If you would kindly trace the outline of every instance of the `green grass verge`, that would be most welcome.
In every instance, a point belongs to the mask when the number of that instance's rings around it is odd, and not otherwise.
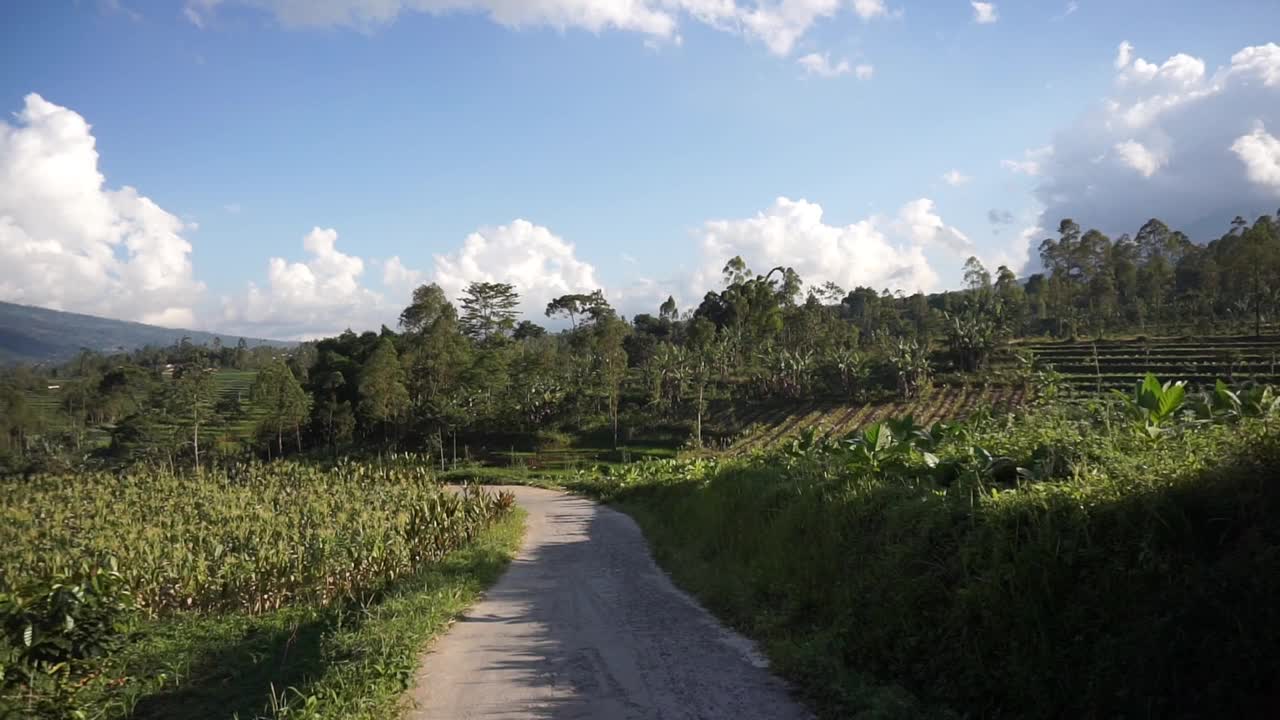
[[[378,595],[335,607],[291,607],[257,616],[235,613],[181,616],[137,625],[129,647],[113,658],[89,691],[100,694],[98,718],[187,718],[192,720],[237,718],[384,719],[397,717],[425,646],[447,629],[454,618],[477,599],[478,594],[498,578],[518,548],[524,529],[524,511],[516,510],[483,533],[476,542],[414,576],[398,581]]]

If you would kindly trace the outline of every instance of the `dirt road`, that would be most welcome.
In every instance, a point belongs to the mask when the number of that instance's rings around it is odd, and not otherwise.
[[[417,708],[408,715],[415,720],[530,719],[536,718],[663,719],[714,718],[787,720],[811,717],[768,670],[749,642],[721,626],[656,568],[638,526],[626,515],[573,495],[513,486],[519,504],[529,512],[525,546],[501,579],[425,656],[411,694]]]

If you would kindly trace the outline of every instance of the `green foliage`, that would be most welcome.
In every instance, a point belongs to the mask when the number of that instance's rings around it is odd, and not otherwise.
[[[1148,373],[1144,379],[1137,385],[1131,395],[1116,393],[1132,421],[1135,429],[1138,433],[1152,439],[1158,438],[1170,432],[1183,407],[1186,398],[1184,382],[1167,382],[1162,385],[1153,374]]]
[[[199,479],[155,470],[141,470],[125,475],[87,474],[77,477],[43,477],[6,487],[7,498],[0,511],[0,577],[50,580],[64,575],[84,558],[116,557],[120,573],[141,608],[152,614],[191,609],[232,609],[258,613],[300,600],[324,603],[340,597],[352,597],[467,543],[493,517],[496,500],[488,495],[459,495],[442,492],[420,458],[407,457],[377,465],[342,462],[331,471],[296,463],[255,464]]]
[[[976,416],[964,425],[923,427],[908,419],[874,424],[843,443],[802,435],[785,450],[719,466],[695,480],[679,465],[647,464],[577,485],[621,504],[638,517],[660,561],[715,611],[763,642],[773,661],[830,717],[1261,717],[1270,709],[1280,616],[1272,600],[1280,587],[1280,489],[1272,477],[1280,446],[1263,417],[1184,425],[1177,443],[1151,444],[1145,435],[1110,432],[1109,418],[1131,411],[1102,404],[1045,408],[1024,414]],[[1133,400],[1158,422],[1177,422],[1177,385],[1155,383]]]
[[[0,716],[8,717],[5,710],[47,717],[73,717],[80,704],[76,697],[82,680],[93,667],[93,661],[120,647],[123,642],[124,616],[132,607],[132,598],[116,568],[114,558],[108,558],[101,568],[82,563],[75,573],[30,581],[19,587],[7,587],[7,581],[0,582]]]

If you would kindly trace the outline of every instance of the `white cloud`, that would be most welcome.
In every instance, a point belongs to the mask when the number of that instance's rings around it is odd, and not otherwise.
[[[944,224],[933,211],[931,200],[921,199],[905,204],[894,219],[873,216],[846,226],[828,225],[823,218],[823,209],[818,203],[779,197],[771,207],[751,218],[707,221],[701,230],[701,262],[689,285],[690,293],[697,298],[709,288],[720,286],[720,271],[727,259],[739,255],[757,272],[766,272],[774,266],[792,266],[807,284],[816,285],[831,281],[849,289],[855,286],[928,291],[937,284],[938,276],[923,253],[928,244],[951,246],[968,241],[961,232]]]
[[[1134,47],[1129,41],[1122,41],[1119,45],[1117,51],[1117,55],[1114,61],[1114,66],[1117,70],[1122,69],[1128,66],[1132,60],[1132,55]]]
[[[1256,126],[1260,122],[1280,124],[1280,46],[1273,43],[1239,50],[1227,64],[1213,69],[1202,59],[1180,52],[1159,63],[1147,61],[1122,45],[1114,84],[1109,99],[1085,109],[1077,119],[1053,135],[1053,153],[1036,164],[1039,181],[1034,193],[1044,209],[1038,224],[1052,228],[1064,217],[1113,235],[1134,231],[1146,220],[1155,216],[1202,242],[1222,235],[1232,217],[1273,212],[1276,190],[1266,182],[1268,143]],[[1160,182],[1134,182],[1136,172]]]
[[[451,299],[457,299],[470,282],[503,282],[512,284],[521,296],[520,310],[529,317],[540,316],[548,301],[566,293],[587,293],[602,288],[592,265],[577,258],[575,247],[546,228],[518,218],[508,225],[482,229],[468,235],[460,249],[452,253],[434,256],[435,266],[431,277]]]
[[[829,54],[812,53],[798,58],[797,63],[803,67],[808,74],[829,78],[851,73],[853,68],[847,59],[841,59],[837,64],[832,64]]]
[[[1166,162],[1163,154],[1153,151],[1139,142],[1131,139],[1115,144],[1114,149],[1123,164],[1149,178]]]
[[[410,269],[403,264],[399,256],[393,256],[382,263],[383,271],[382,278],[385,288],[396,290],[406,297],[420,284],[423,276],[421,271]]]
[[[1015,173],[1032,176],[1040,175],[1043,162],[1054,154],[1053,145],[1026,150],[1021,160],[1010,160],[1006,159],[1001,161],[1002,166]]]
[[[1271,190],[1273,194],[1280,195],[1280,140],[1268,133],[1261,121],[1250,134],[1239,136],[1230,147],[1244,165],[1248,179],[1255,184]]]
[[[239,214],[242,210],[242,206],[238,203],[228,203],[223,206],[224,211],[230,214]]]
[[[437,15],[456,12],[482,13],[498,24],[512,28],[543,27],[584,30],[595,33],[617,30],[640,33],[652,39],[678,43],[680,22],[690,19],[723,31],[750,36],[764,43],[771,52],[785,57],[816,22],[834,16],[848,6],[863,20],[891,16],[883,0],[771,0],[757,2],[749,0],[327,0],[318,3],[305,0],[188,0],[183,13],[196,26],[204,28],[222,4],[238,4],[270,13],[285,27],[351,27],[368,32],[394,22],[400,15],[413,12]]]
[[[854,12],[861,18],[865,20],[887,15],[888,11],[884,0],[853,0]]]
[[[958,186],[966,184],[972,180],[972,177],[965,175],[955,168],[941,175],[943,181],[950,186]]]
[[[898,233],[908,238],[916,245],[940,245],[958,253],[969,251],[974,246],[967,236],[956,228],[946,225],[940,216],[935,213],[933,201],[925,197],[907,203],[900,209],[894,226]]]
[[[348,328],[358,331],[373,329],[394,319],[397,310],[386,302],[381,294],[364,287],[359,283],[365,264],[361,258],[343,253],[337,249],[338,231],[315,227],[303,239],[303,245],[310,257],[304,262],[290,262],[277,256],[268,260],[267,285],[263,289],[251,282],[243,297],[223,299],[223,327],[243,333],[285,339],[309,339],[338,333]]]
[[[858,64],[854,69],[855,77],[860,80],[866,80],[871,79],[874,73],[874,67],[869,64]]]
[[[974,0],[970,3],[974,12],[974,22],[981,24],[989,24],[997,22],[999,18],[997,8],[993,3]]]
[[[76,112],[48,101],[35,93],[26,96],[15,126],[0,120],[0,299],[156,324],[194,326],[193,308],[205,287],[194,279],[190,259],[192,247],[182,234],[193,228],[132,188],[108,189],[98,166],[98,153],[90,125]]]

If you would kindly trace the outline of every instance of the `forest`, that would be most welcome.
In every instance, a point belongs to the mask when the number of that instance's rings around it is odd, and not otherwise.
[[[545,325],[519,316],[520,288],[500,282],[473,283],[456,302],[430,283],[414,290],[395,327],[325,338],[290,348],[186,341],[117,354],[85,352],[66,364],[8,367],[0,384],[0,631],[0,716],[148,718],[184,711],[192,717],[391,717],[412,677],[417,652],[493,580],[519,545],[521,515],[511,495],[482,484],[531,484],[567,490],[611,504],[636,518],[660,565],[718,616],[759,643],[774,666],[821,717],[1263,717],[1274,702],[1280,568],[1280,486],[1273,482],[1280,411],[1280,215],[1235,220],[1221,237],[1202,246],[1156,219],[1115,240],[1066,219],[1039,247],[1039,271],[1024,277],[968,259],[962,288],[930,295],[808,284],[789,267],[753,268],[736,256],[694,308],[674,301],[624,319],[601,291],[545,299]]]

